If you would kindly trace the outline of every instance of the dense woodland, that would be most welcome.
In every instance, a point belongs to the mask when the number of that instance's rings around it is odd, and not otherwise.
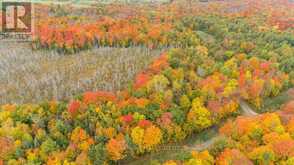
[[[17,165],[38,165],[42,164],[55,165],[84,165],[119,164],[128,160],[129,164],[151,153],[159,152],[158,147],[183,141],[187,138],[216,126],[220,127],[219,134],[222,138],[202,151],[188,151],[171,160],[154,160],[149,163],[156,165],[213,165],[264,165],[269,164],[294,165],[294,105],[292,101],[278,107],[275,112],[267,113],[266,100],[278,97],[286,91],[290,91],[287,97],[291,100],[291,89],[294,84],[294,3],[284,0],[239,1],[189,2],[182,3],[174,2],[154,5],[146,4],[142,5],[138,4],[126,5],[122,4],[100,5],[89,7],[60,6],[43,4],[36,5],[36,34],[30,47],[35,51],[53,51],[65,57],[78,56],[80,52],[108,47],[119,48],[127,48],[142,47],[149,50],[161,50],[160,54],[134,76],[132,81],[117,91],[84,91],[69,100],[55,100],[29,104],[3,104],[0,108],[0,164]],[[257,115],[242,116],[241,102],[245,102],[256,111]]]

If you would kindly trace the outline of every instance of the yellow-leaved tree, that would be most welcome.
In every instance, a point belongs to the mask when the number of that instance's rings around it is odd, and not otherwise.
[[[131,133],[132,140],[139,148],[139,152],[142,153],[145,151],[149,151],[153,150],[156,146],[160,144],[162,140],[162,135],[163,137],[161,130],[157,127],[153,125],[152,125],[145,129],[141,128],[138,126],[134,128],[133,129]]]
[[[187,120],[190,125],[191,125],[193,130],[199,130],[210,127],[212,124],[211,118],[211,114],[209,110],[205,107],[201,98],[195,98],[192,102],[192,107],[187,115]]]

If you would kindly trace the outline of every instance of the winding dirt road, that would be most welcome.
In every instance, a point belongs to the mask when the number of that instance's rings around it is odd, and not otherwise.
[[[225,137],[216,133],[216,135],[205,141],[201,143],[197,143],[192,145],[191,144],[189,145],[183,144],[175,146],[171,146],[165,147],[168,149],[163,149],[162,152],[157,153],[153,155],[147,155],[142,159],[137,160],[133,160],[130,162],[120,163],[123,165],[141,165],[147,162],[149,162],[154,158],[153,156],[157,154],[162,155],[168,154],[171,158],[172,157],[182,150],[191,151],[201,151],[205,150],[209,148],[217,141]],[[240,102],[241,114],[243,116],[255,116],[260,115],[254,111],[244,100],[241,100]],[[209,129],[210,130],[214,132],[217,132],[218,130],[218,126],[217,128],[216,126]]]
[[[202,143],[194,145],[195,146],[185,146],[184,149],[194,151],[202,151],[209,148],[211,146],[217,141],[223,138],[223,137],[219,135],[214,137],[213,137],[210,139]]]
[[[213,137],[210,139],[202,143],[194,145],[195,146],[188,146],[184,147],[185,149],[190,150],[202,151],[209,148],[211,146],[217,141],[218,141],[218,140],[223,138],[224,137],[220,135],[216,135],[218,136]],[[260,115],[254,111],[248,104],[248,103],[243,100],[240,100],[240,106],[242,113],[241,111],[242,116],[255,116]]]
[[[240,106],[242,111],[242,115],[245,116],[256,116],[259,114],[255,112],[248,104],[248,102],[247,104],[244,100],[240,100]]]

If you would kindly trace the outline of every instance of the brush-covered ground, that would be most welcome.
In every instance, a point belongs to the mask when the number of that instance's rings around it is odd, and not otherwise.
[[[126,88],[128,83],[132,80],[137,73],[148,66],[154,58],[159,55],[161,50],[151,50],[143,47],[121,48],[112,48],[108,47],[102,48],[97,48],[70,55],[62,55],[54,51],[33,51],[29,44],[25,43],[11,43],[5,42],[0,44],[0,104],[11,103],[37,103],[46,100],[57,100],[64,101],[69,100],[81,93],[92,90],[97,90],[114,91]]]

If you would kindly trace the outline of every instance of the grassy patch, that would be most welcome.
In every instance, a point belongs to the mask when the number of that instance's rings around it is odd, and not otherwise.
[[[277,96],[272,98],[267,98],[264,100],[264,104],[260,111],[263,112],[272,112],[281,108],[279,107],[284,104],[289,101],[290,101],[290,97],[288,96],[287,91],[285,91],[281,93]]]

